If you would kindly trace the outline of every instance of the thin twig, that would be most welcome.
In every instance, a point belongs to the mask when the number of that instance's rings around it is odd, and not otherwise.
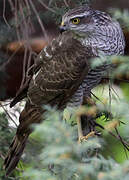
[[[3,18],[5,22],[8,27],[8,28],[12,28],[11,27],[8,22],[5,16],[5,11],[6,7],[5,3],[6,5],[5,0],[3,0]]]
[[[39,0],[38,0],[41,5],[48,10],[56,14],[57,14],[57,12],[51,8],[46,5],[43,1]]]
[[[111,102],[112,98],[111,91],[112,83],[111,85],[111,80],[109,78],[109,110],[111,113]]]
[[[0,104],[3,109],[10,119],[14,124],[17,128],[17,125],[13,119],[5,108],[0,101]]]
[[[25,16],[23,10],[23,8],[24,4],[23,7],[21,2],[19,5],[19,6],[22,18],[23,18],[23,25],[25,28],[25,34],[24,32],[25,37],[24,37],[26,40],[24,45],[25,49],[23,61],[23,66],[22,81],[20,86],[20,90],[23,86],[26,78],[26,74],[27,60],[27,55],[28,49],[31,49],[30,46],[28,34],[29,34],[28,31],[28,27]]]
[[[95,122],[96,126],[100,127],[101,129],[105,130],[111,135],[116,138],[116,139],[121,140],[121,137],[117,136],[113,133],[112,132],[107,130],[101,125]],[[129,147],[128,149],[129,145],[126,141],[125,142],[122,138],[122,142],[125,144],[123,144],[125,148],[129,151]]]
[[[69,7],[69,5],[66,0],[64,0],[64,3],[66,7]]]
[[[29,1],[31,6],[36,16],[42,30],[44,34],[45,38],[47,41],[48,43],[49,41],[49,39],[43,24],[37,11],[32,1],[30,0]]]
[[[116,127],[115,130],[117,134],[120,139],[121,142],[125,148],[129,151],[129,149],[126,145],[126,148],[122,138],[119,133]],[[127,154],[126,153],[126,155],[127,155]]]
[[[4,161],[5,159],[4,155],[0,152],[0,156]]]
[[[21,39],[19,29],[18,21],[19,23],[18,14],[18,4],[17,0],[15,0],[15,11],[14,15],[15,17],[16,29],[17,37],[20,43]]]

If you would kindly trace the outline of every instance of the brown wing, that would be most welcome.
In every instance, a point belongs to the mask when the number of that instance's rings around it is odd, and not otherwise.
[[[59,99],[55,101],[55,102],[60,104],[61,103],[57,101],[62,101],[62,99],[65,99],[65,103],[77,89],[82,82],[84,78],[87,74],[89,69],[88,66],[88,59],[93,56],[91,49],[89,47],[85,47],[78,41],[74,39],[73,39],[71,34],[67,32],[61,36],[57,39],[53,41],[51,45],[46,48],[40,53],[39,58],[42,63],[41,67],[38,72],[34,75],[29,85],[28,93],[27,94],[32,103],[38,105],[45,104],[49,104],[54,98]]]
[[[32,80],[28,79],[28,81],[25,85],[22,90],[11,103],[11,107],[26,96],[26,92],[28,91],[28,96],[34,104],[45,104],[47,103],[57,96],[61,95],[68,96],[70,97],[75,91],[81,83],[83,78],[88,72],[88,59],[94,55],[89,47],[85,47],[78,41],[72,38],[71,32],[67,32],[65,33],[55,40],[53,40],[51,44],[41,52],[36,60],[36,64],[35,64],[34,68],[32,68],[30,72],[31,78],[33,73],[34,73]],[[66,96],[65,99],[67,99]],[[28,89],[29,86],[29,91]]]

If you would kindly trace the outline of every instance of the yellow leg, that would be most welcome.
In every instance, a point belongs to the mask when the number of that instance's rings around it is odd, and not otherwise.
[[[80,140],[80,142],[85,141],[87,141],[89,137],[91,137],[95,136],[95,132],[93,131],[90,132],[90,133],[85,136],[82,136]]]
[[[82,129],[80,116],[77,116],[77,120],[78,132],[78,138],[79,144],[81,141],[81,137],[82,139],[83,135]]]
[[[88,134],[85,136],[83,136],[83,134],[82,129],[80,116],[77,116],[77,120],[78,132],[78,142],[81,143],[83,141],[87,141],[89,137],[91,137],[95,136],[95,132],[93,131],[92,131]]]

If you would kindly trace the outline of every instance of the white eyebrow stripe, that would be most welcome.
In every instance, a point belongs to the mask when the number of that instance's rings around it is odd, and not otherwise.
[[[83,17],[87,14],[84,14],[80,15],[72,16],[71,19],[78,17]]]

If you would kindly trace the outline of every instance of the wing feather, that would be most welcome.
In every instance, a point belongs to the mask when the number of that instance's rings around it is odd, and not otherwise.
[[[56,97],[60,95],[61,96],[65,99],[66,98],[67,99],[71,97],[71,96],[77,89],[82,82],[84,78],[88,73],[89,69],[88,63],[88,59],[93,56],[92,50],[88,47],[84,47],[80,42],[72,37],[70,33],[66,33],[62,36],[61,36],[57,39],[52,41],[52,44],[50,45],[41,52],[39,56],[40,56],[40,61],[42,61],[42,65],[38,73],[31,81],[29,87],[27,95],[33,104],[39,105],[42,104],[46,104]]]

